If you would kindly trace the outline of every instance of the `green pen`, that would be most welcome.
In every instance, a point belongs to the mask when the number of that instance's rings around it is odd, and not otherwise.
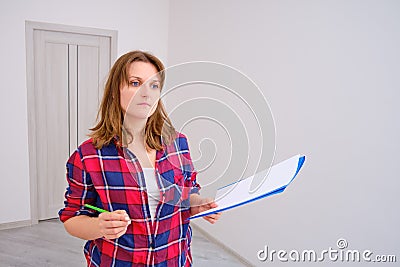
[[[93,206],[89,204],[84,204],[85,207],[92,209],[101,213],[104,213],[109,212],[109,211]],[[129,223],[130,225],[131,221],[128,216],[125,216],[125,220],[130,222]]]
[[[107,212],[109,211],[93,206],[88,204],[84,204],[85,207],[92,209],[101,213]]]

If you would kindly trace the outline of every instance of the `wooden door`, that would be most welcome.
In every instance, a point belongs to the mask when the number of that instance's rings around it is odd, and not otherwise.
[[[36,144],[37,187],[38,219],[42,220],[57,217],[58,210],[63,207],[64,195],[67,185],[65,175],[65,163],[69,156],[77,147],[80,143],[87,139],[88,129],[94,126],[97,112],[106,76],[111,64],[110,38],[102,36],[41,30],[34,30],[34,52],[35,102]]]

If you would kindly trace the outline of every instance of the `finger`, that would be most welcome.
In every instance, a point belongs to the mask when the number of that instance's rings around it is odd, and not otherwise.
[[[220,216],[219,214],[218,214],[212,214],[205,217],[208,217],[209,219],[218,220]]]
[[[205,216],[204,219],[210,223],[213,224],[217,221],[216,220],[210,217]]]
[[[115,213],[125,215],[127,215],[127,212],[124,210],[117,210],[112,213]]]
[[[123,220],[125,219],[125,216],[114,212],[104,212],[106,213],[101,213],[99,216],[99,218],[106,221],[110,221]]]
[[[112,235],[116,235],[127,230],[127,227],[117,227],[115,228],[106,228],[103,230],[103,234],[108,236]]]
[[[120,215],[124,217],[124,220],[128,221],[129,220],[130,220],[129,216],[125,210],[117,210],[115,211],[114,212],[114,213]]]
[[[216,217],[216,215],[215,214],[211,214],[206,216],[204,216],[210,219],[215,219]]]
[[[119,211],[109,212],[100,213],[99,218],[106,221],[130,221],[130,219],[126,211],[122,211],[118,210]]]
[[[209,204],[210,208],[214,208],[218,207],[218,204],[217,203],[213,201],[214,202],[212,202]]]
[[[213,214],[218,218],[222,215],[222,212],[218,212],[216,213]]]
[[[131,222],[131,220],[129,216],[125,210],[118,210],[114,212],[116,213],[124,216],[124,220],[127,221],[129,221],[129,225]]]
[[[126,232],[129,225],[129,223],[128,222],[120,221],[104,221],[100,223],[100,231],[103,236],[108,238],[115,237],[117,234],[122,233],[121,235],[125,233]],[[120,226],[119,226],[116,225],[122,225]],[[117,226],[117,227],[115,227],[113,226]]]
[[[203,203],[207,206],[205,207],[209,209],[217,207],[218,205],[215,201],[214,199],[210,198],[205,198]]]
[[[123,221],[116,220],[112,221],[104,221],[102,224],[103,227],[106,228],[112,228],[127,227],[130,223],[130,221]]]
[[[209,205],[214,202],[214,199],[210,198],[204,198],[204,202],[202,202],[206,204]]]
[[[107,232],[103,234],[105,238],[110,239],[115,239],[120,237],[127,232],[127,228],[113,228],[113,230],[107,230]]]

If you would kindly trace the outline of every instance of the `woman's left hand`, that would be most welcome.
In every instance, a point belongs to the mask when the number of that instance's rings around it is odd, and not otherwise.
[[[213,199],[209,198],[202,198],[198,195],[197,194],[193,194],[190,199],[191,205],[191,216],[192,216],[196,214],[210,209],[215,208],[218,206]],[[220,218],[221,214],[221,212],[211,214],[203,217],[204,219],[212,224],[214,224]]]

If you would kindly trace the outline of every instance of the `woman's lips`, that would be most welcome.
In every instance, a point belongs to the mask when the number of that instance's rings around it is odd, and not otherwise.
[[[143,105],[150,106],[150,104],[144,102],[142,103],[137,104],[139,105]]]

